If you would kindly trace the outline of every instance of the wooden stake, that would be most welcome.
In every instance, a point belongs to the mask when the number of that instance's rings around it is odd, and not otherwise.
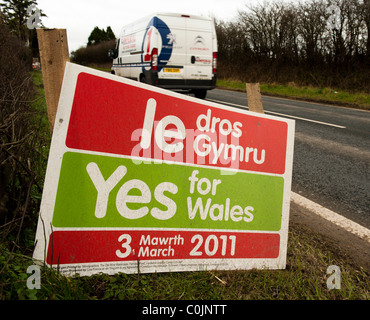
[[[66,29],[37,29],[37,33],[40,55],[40,59],[42,70],[45,93],[51,134],[53,131],[54,123],[59,100],[59,97],[62,84],[65,66],[65,62],[69,62],[69,56],[67,36]]]
[[[261,96],[259,83],[246,83],[246,87],[248,102],[248,106],[250,111],[261,113],[264,113]]]

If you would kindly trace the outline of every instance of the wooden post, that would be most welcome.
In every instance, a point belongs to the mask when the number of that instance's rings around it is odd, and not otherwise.
[[[250,111],[261,113],[264,113],[264,111],[261,98],[260,88],[259,83],[246,83],[246,87],[248,102],[248,106]]]
[[[59,100],[59,97],[62,84],[65,66],[65,63],[69,61],[69,53],[66,29],[40,29],[37,29],[37,33],[42,71],[48,115],[51,134],[53,131],[54,123]]]

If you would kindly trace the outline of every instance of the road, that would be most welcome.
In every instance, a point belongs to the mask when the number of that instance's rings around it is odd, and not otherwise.
[[[264,108],[266,114],[296,119],[296,125],[293,170],[292,191],[301,195],[365,227],[370,229],[370,112],[322,104],[263,96],[262,100]],[[247,98],[245,93],[216,89],[208,92],[206,100],[240,108],[247,108]]]

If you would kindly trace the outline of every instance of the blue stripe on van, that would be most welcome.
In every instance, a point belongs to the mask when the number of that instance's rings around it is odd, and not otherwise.
[[[159,32],[161,36],[162,41],[162,45],[161,52],[158,58],[158,71],[161,71],[162,68],[165,67],[172,54],[173,46],[173,44],[167,36],[172,33],[171,32],[171,31],[165,22],[157,17],[153,17],[149,23],[148,23],[142,42],[142,46],[141,50],[144,51],[144,44],[147,33],[151,26],[154,26]],[[141,56],[141,62],[144,63],[143,58],[143,53]],[[144,65],[142,71],[144,72]]]

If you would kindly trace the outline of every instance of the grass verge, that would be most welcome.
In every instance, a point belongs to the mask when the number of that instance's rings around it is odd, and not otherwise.
[[[298,86],[293,83],[287,85],[273,84],[260,84],[260,89],[262,94],[288,98],[310,101],[326,103],[362,109],[370,110],[370,94],[364,93],[353,93],[329,88],[301,87]],[[240,81],[225,79],[217,79],[217,87],[227,89],[245,92],[245,83]]]

